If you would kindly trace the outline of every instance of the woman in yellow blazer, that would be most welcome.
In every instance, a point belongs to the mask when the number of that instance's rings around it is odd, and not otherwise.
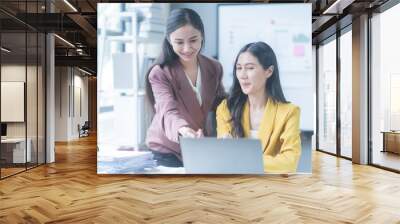
[[[229,97],[220,104],[217,109],[217,134],[219,138],[236,137],[259,138],[263,149],[264,169],[266,173],[291,173],[296,172],[298,162],[301,152],[301,145],[299,125],[300,108],[286,101],[280,83],[278,66],[275,54],[270,46],[263,42],[256,42],[248,44],[241,49],[235,61],[235,66],[233,70],[234,82]]]

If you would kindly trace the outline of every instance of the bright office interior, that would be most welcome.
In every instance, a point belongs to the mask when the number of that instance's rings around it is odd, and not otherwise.
[[[44,163],[46,158],[48,162],[54,161],[50,154],[46,155],[46,147],[51,147],[54,141],[67,141],[79,138],[78,125],[82,126],[87,121],[96,116],[95,93],[90,90],[95,89],[96,77],[90,76],[96,72],[82,66],[69,66],[63,65],[55,66],[55,62],[48,60],[50,48],[57,48],[52,53],[59,57],[67,48],[67,54],[78,55],[79,37],[72,37],[66,33],[58,32],[58,37],[46,38],[43,31],[20,23],[11,30],[1,29],[1,96],[2,100],[1,109],[2,134],[1,155],[1,177],[8,175],[6,170],[13,174]],[[315,116],[312,123],[315,130],[313,144],[317,150],[354,161],[354,155],[359,156],[354,150],[354,110],[355,84],[354,71],[358,69],[353,62],[358,53],[355,44],[360,37],[359,24],[350,23],[331,34],[313,42],[314,100]],[[370,18],[364,19],[370,23],[370,46],[363,50],[370,54],[368,68],[369,82],[365,82],[363,88],[367,89],[368,101],[364,102],[368,112],[364,127],[369,139],[364,139],[370,145],[366,163],[395,171],[400,171],[399,141],[400,117],[400,105],[396,97],[400,91],[400,69],[397,60],[396,53],[400,51],[399,34],[395,28],[400,18],[400,4],[394,4],[387,9],[371,11]],[[204,53],[214,57],[219,55],[217,43],[217,26],[215,22],[205,21],[207,28],[207,39]],[[218,6],[206,7],[199,4],[179,3],[169,5],[162,9],[164,18],[171,9],[179,7],[191,7],[201,13],[206,13],[212,21],[216,21]],[[118,59],[122,50],[116,38],[108,49],[101,49],[99,44],[98,51],[115,52],[113,56],[114,61],[124,63]],[[152,62],[156,54],[148,44],[147,57],[147,62],[139,64],[143,68]],[[124,69],[116,64],[100,64],[97,71],[108,69],[116,71]],[[74,12],[63,3],[53,2],[54,11]],[[105,98],[100,101],[100,112],[110,110],[113,104]],[[53,84],[49,85],[47,76],[53,73],[59,74],[53,77]],[[34,6],[30,12],[43,13],[43,8]],[[53,104],[48,104],[48,93],[53,91]],[[13,1],[2,1],[2,7],[9,7]],[[23,11],[30,6],[19,3],[19,10]],[[130,51],[133,46],[126,43],[123,51]],[[45,128],[53,122],[48,120],[53,116],[54,129]],[[137,118],[144,127],[148,120]],[[12,18],[2,10],[2,18]],[[137,133],[138,139],[144,138],[144,133]],[[9,161],[21,161],[18,166]],[[111,24],[109,28],[118,27],[118,24]],[[9,113],[11,107],[14,107],[13,113]],[[14,150],[21,153],[10,153]],[[38,1],[40,5],[46,1]],[[161,38],[159,34],[153,38]],[[90,56],[89,51],[83,53]],[[119,83],[121,87],[127,83]],[[48,45],[52,40],[54,45]],[[25,103],[21,109],[21,102]],[[46,106],[55,108],[50,110]]]

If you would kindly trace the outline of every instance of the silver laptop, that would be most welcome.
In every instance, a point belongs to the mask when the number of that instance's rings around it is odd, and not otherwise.
[[[228,139],[206,138],[181,138],[180,141],[184,166],[187,174],[264,174],[261,144],[259,140],[251,139]]]

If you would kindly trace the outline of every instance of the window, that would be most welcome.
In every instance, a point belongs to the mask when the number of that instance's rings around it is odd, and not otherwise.
[[[373,164],[397,170],[400,170],[400,131],[400,104],[398,99],[400,94],[400,66],[398,54],[400,51],[400,42],[399,44],[400,34],[397,29],[400,18],[400,6],[399,4],[381,13],[374,15],[371,20],[372,42],[372,52],[371,57],[372,61],[371,84],[371,121],[372,153],[371,155]]]
[[[320,150],[332,153],[336,153],[336,41],[334,38],[333,40],[323,45],[320,45],[318,49],[318,62],[319,66],[318,73],[318,92],[319,96],[318,99],[318,109],[319,117],[318,128],[319,132],[318,147]]]
[[[352,158],[352,33],[350,29],[349,31],[341,35],[340,40],[340,145],[340,154],[345,157]]]

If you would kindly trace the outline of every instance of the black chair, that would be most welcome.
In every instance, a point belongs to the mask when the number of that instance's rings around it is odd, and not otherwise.
[[[82,137],[87,137],[89,135],[89,131],[90,127],[89,121],[85,121],[85,122],[80,128],[80,125],[78,125],[79,137],[79,138]]]

